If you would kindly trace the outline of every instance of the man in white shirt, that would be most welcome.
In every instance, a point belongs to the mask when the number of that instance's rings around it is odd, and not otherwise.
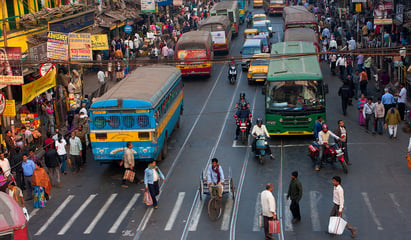
[[[1,168],[3,172],[5,177],[7,178],[10,175],[11,171],[10,165],[8,159],[6,158],[4,158],[4,153],[0,153],[0,168]]]
[[[339,68],[340,76],[341,80],[344,80],[345,75],[346,61],[344,56],[342,55],[340,56],[339,56],[336,62],[336,66],[340,67]]]
[[[265,125],[262,124],[262,119],[260,118],[258,118],[256,122],[256,124],[253,128],[251,133],[254,139],[252,145],[252,149],[253,153],[256,149],[256,147],[257,137],[258,137],[262,135],[266,137],[266,138],[270,138],[270,136],[267,130]],[[270,156],[273,160],[274,158],[274,156],[273,156],[270,148],[268,144],[267,150],[267,154],[270,154]]]
[[[276,206],[275,199],[272,193],[273,189],[273,184],[269,183],[266,186],[266,190],[262,191],[261,196],[261,201],[263,220],[264,226],[265,240],[274,239],[274,237],[269,232],[269,221],[277,219],[276,212]]]
[[[164,45],[162,49],[162,54],[164,59],[167,59],[168,57],[168,49],[167,45]]]
[[[400,91],[398,98],[398,109],[400,114],[401,120],[404,120],[405,105],[407,96],[407,91],[404,85],[404,83],[400,83],[401,90]]]
[[[335,176],[332,178],[332,182],[334,186],[333,191],[333,201],[334,205],[331,211],[330,216],[342,216],[342,212],[344,207],[344,191],[340,184],[341,184],[341,179],[339,176]],[[351,232],[351,237],[354,238],[356,234],[357,230],[358,229],[352,226],[347,223],[346,228],[350,230]]]
[[[374,121],[375,117],[376,119],[376,111],[375,104],[371,101],[373,101],[372,98],[368,98],[367,102],[368,103],[364,105],[363,112],[363,116],[365,120],[366,133],[367,132],[371,129],[372,134],[374,135],[375,134]]]
[[[329,139],[331,135],[335,140],[340,140],[340,138],[331,131],[328,130],[328,126],[325,124],[323,124],[322,127],[322,131],[320,131],[318,135],[319,153],[316,163],[315,170],[318,171],[320,170],[321,162],[323,157],[323,153],[325,149],[325,148],[329,148]]]
[[[352,38],[348,41],[349,49],[351,51],[352,51],[356,49],[356,40],[355,42],[354,37],[350,37]]]

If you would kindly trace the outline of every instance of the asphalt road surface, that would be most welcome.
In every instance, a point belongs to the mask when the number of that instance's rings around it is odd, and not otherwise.
[[[348,129],[350,159],[349,174],[344,174],[340,166],[327,166],[318,172],[314,171],[311,161],[307,155],[307,147],[312,137],[273,137],[270,142],[275,158],[261,165],[255,160],[249,146],[242,145],[233,140],[235,134],[234,105],[242,91],[246,92],[246,97],[251,103],[254,117],[264,117],[264,99],[259,85],[248,85],[245,71],[240,74],[237,83],[231,86],[227,79],[227,64],[215,64],[210,79],[184,79],[184,98],[185,110],[181,120],[181,127],[171,136],[168,157],[158,164],[168,179],[161,187],[158,210],[146,207],[142,202],[144,184],[133,184],[127,190],[120,187],[123,170],[115,165],[97,165],[89,154],[88,166],[78,175],[69,174],[62,177],[63,188],[51,190],[51,198],[44,209],[32,210],[32,202],[28,202],[30,215],[29,230],[34,240],[69,239],[122,239],[126,240],[149,239],[194,239],[198,240],[221,239],[264,239],[263,230],[258,228],[257,217],[260,212],[259,194],[268,182],[273,183],[278,215],[281,221],[281,233],[275,235],[275,239],[351,239],[348,230],[341,236],[331,236],[325,233],[332,204],[332,176],[340,174],[345,192],[345,205],[343,217],[359,229],[356,239],[410,239],[411,227],[411,209],[407,207],[411,199],[411,173],[407,166],[405,155],[409,136],[400,131],[396,140],[389,139],[387,135],[368,135],[358,123],[358,114],[355,107],[349,107],[347,116],[342,115],[340,100],[336,93],[341,83],[337,77],[331,76],[327,64],[322,65],[324,78],[331,92],[327,95],[327,122],[331,130],[335,128],[339,119],[344,120]],[[208,195],[200,201],[199,188],[201,171],[207,167],[213,157],[218,158],[227,176],[230,168],[235,187],[235,200],[228,194],[223,197],[223,216],[215,223],[209,219],[207,213]],[[302,222],[291,225],[290,201],[285,199],[291,172],[298,170],[304,190],[301,205]],[[273,44],[283,38],[281,17],[272,17],[274,35],[272,39]],[[232,43],[230,55],[239,57],[243,39],[242,33]],[[142,179],[146,164],[139,164],[138,175]],[[242,25],[241,32],[246,28]]]

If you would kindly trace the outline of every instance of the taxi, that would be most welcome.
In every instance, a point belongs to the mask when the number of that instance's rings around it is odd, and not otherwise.
[[[245,29],[244,32],[244,41],[246,40],[253,39],[253,37],[258,35],[259,33],[258,29]]]
[[[263,21],[268,20],[267,16],[265,15],[267,14],[254,14],[253,17],[253,23],[257,21]]]
[[[268,53],[261,53],[257,54],[254,54],[251,59],[248,71],[248,76],[247,74],[248,80],[248,84],[252,84],[256,82],[264,82],[267,78],[268,69],[270,61],[270,54]]]

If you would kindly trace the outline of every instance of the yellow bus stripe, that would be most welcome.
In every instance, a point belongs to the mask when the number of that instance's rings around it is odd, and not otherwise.
[[[182,90],[179,96],[174,103],[170,109],[167,114],[163,119],[161,123],[159,125],[157,129],[157,137],[159,137],[161,135],[172,116],[181,102],[183,98],[183,92]]]

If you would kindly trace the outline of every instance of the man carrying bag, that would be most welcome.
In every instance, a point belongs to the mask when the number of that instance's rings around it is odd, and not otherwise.
[[[264,190],[261,194],[261,202],[264,227],[265,238],[266,240],[273,239],[272,233],[274,232],[274,233],[278,232],[277,229],[278,226],[277,223],[278,222],[276,214],[276,206],[275,199],[272,193],[273,189],[273,185],[269,182],[266,186],[266,190]]]

